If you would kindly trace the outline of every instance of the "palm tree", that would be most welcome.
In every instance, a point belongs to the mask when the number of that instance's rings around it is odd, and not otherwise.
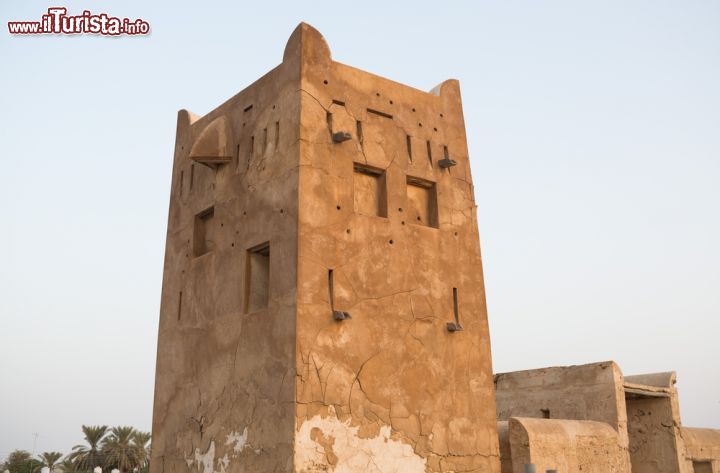
[[[145,432],[136,430],[135,429],[132,441],[133,441],[133,445],[137,448],[140,462],[138,466],[142,468],[148,465],[149,461],[150,453],[150,445],[151,435],[149,432]]]
[[[79,473],[72,459],[71,460],[71,455],[67,455],[62,461],[57,464],[57,469],[61,470],[64,473]]]
[[[47,467],[50,473],[54,473],[53,472],[63,454],[59,452],[45,452],[41,454],[40,453],[39,458],[41,463],[35,469],[35,471],[40,471],[42,468]]]
[[[117,468],[122,473],[128,473],[140,466],[144,459],[144,455],[140,450],[135,442],[135,429],[127,425],[122,427],[113,427],[107,437],[103,440],[102,449],[102,453],[105,459],[105,465],[107,469]]]
[[[68,457],[73,463],[76,470],[91,472],[97,466],[104,465],[101,449],[101,442],[107,433],[108,429],[107,425],[97,426],[87,426],[83,425],[82,430],[85,436],[86,445],[77,445],[73,447],[73,451]]]
[[[11,473],[32,473],[40,463],[39,461],[33,458],[29,452],[22,450],[15,450],[9,454],[5,462],[0,467],[1,471],[8,471]]]

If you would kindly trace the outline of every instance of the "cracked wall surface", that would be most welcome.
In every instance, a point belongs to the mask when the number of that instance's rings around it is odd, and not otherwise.
[[[489,337],[476,214],[458,82],[448,80],[432,93],[423,92],[333,61],[321,35],[308,28],[302,69],[299,223],[295,471],[433,472],[438,471],[497,472],[499,468]],[[450,333],[446,324],[455,321],[453,287],[458,301],[458,319],[464,330]],[[408,189],[408,178],[423,185],[425,198]],[[333,310],[350,313],[351,319],[333,320]],[[439,162],[447,156],[457,164],[444,169]],[[332,137],[345,132],[352,138],[336,143]],[[362,205],[373,198],[381,200],[378,205]],[[332,296],[329,290],[329,273],[332,269]],[[358,203],[358,193],[368,196]],[[373,175],[356,176],[359,170]]]
[[[499,472],[494,395],[481,257],[458,82],[448,80],[429,94],[335,62],[321,34],[302,23],[287,41],[282,64],[201,119],[186,111],[179,112],[170,204],[158,345],[151,473],[318,472]]]

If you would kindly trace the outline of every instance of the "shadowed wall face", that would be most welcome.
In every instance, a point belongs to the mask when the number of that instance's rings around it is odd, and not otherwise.
[[[299,99],[299,62],[291,57],[261,79],[201,119],[185,111],[179,112],[168,225],[159,333],[153,426],[152,472],[219,473],[249,471],[292,471],[292,453],[294,433],[295,311],[296,283]]]

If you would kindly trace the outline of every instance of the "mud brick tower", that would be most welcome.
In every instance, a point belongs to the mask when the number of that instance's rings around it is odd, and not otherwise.
[[[202,118],[180,110],[174,158],[159,333],[153,428],[152,473],[327,472],[499,472],[499,462],[489,336],[477,223],[458,81],[449,80],[427,93],[333,61],[325,39],[309,25],[301,24],[289,38],[281,65]]]

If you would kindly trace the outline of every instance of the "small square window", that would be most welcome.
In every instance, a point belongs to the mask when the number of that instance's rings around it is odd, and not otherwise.
[[[436,185],[434,182],[412,177],[407,177],[407,196],[408,218],[410,223],[438,228],[438,211]]]
[[[354,166],[353,183],[354,189],[354,209],[356,213],[373,216],[387,217],[387,198],[385,172],[380,169],[356,163]]]
[[[268,308],[269,292],[270,247],[268,242],[247,250],[245,304],[245,312],[248,313]]]
[[[214,207],[211,207],[196,215],[194,220],[193,237],[193,253],[196,258],[213,250],[215,241]]]

